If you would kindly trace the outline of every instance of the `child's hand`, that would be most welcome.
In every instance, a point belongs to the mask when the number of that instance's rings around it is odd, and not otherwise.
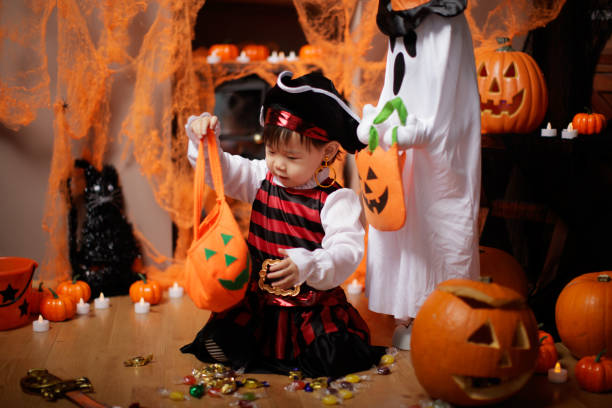
[[[299,277],[299,271],[295,263],[287,256],[285,258],[278,262],[270,264],[268,273],[267,274],[267,278],[273,280],[272,285],[274,287],[278,287],[282,289],[288,289],[297,285]],[[280,252],[284,255],[286,255],[285,251],[281,249]]]
[[[191,132],[187,132],[190,139],[197,145],[200,141],[207,133],[209,129],[217,132],[218,119],[215,115],[211,116],[207,115],[193,120],[189,126]]]

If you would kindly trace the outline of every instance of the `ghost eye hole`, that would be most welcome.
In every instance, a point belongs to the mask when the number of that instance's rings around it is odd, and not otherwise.
[[[471,343],[488,346],[490,347],[499,348],[499,344],[493,328],[490,321],[488,320],[472,333],[469,337],[467,341]]]
[[[478,76],[483,77],[487,77],[488,75],[488,73],[484,64],[483,64],[479,67],[478,72]]]
[[[504,73],[504,77],[507,78],[515,78],[516,76],[516,70],[514,62],[512,62],[505,71]]]
[[[95,192],[99,192],[101,188],[99,184],[95,184],[93,187],[93,189]]]
[[[114,190],[114,186],[111,184],[110,183],[107,187],[107,189],[110,193],[111,192]]]

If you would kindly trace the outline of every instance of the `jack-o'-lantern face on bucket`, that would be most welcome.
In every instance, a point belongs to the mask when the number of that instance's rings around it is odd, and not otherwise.
[[[547,109],[547,89],[542,73],[534,60],[528,54],[512,50],[508,45],[496,50],[477,53],[476,58],[477,77],[481,103],[481,120],[483,133],[528,133],[534,130],[542,122]]]
[[[411,344],[413,364],[419,382],[432,397],[440,398],[457,405],[479,405],[495,403],[504,400],[520,390],[533,373],[538,350],[537,327],[534,315],[527,306],[524,298],[512,290],[496,284],[456,279],[441,283],[425,302],[416,317],[412,333]]]
[[[396,230],[402,227],[405,221],[405,209],[403,205],[404,200],[401,173],[405,159],[405,154],[398,155],[398,147],[396,143],[386,151],[379,146],[371,153],[367,148],[356,153],[355,158],[361,185],[361,196],[367,223],[380,230]]]

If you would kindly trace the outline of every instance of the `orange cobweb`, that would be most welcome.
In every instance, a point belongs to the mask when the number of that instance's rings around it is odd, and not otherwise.
[[[43,228],[48,234],[48,250],[40,269],[41,278],[49,282],[58,281],[68,275],[66,180],[71,177],[74,158],[86,155],[97,167],[103,163],[111,145],[120,141],[124,147],[123,160],[134,159],[152,187],[157,202],[169,215],[178,228],[178,239],[174,256],[170,259],[161,254],[142,233],[136,232],[149,259],[148,272],[166,284],[182,280],[182,263],[191,238],[193,172],[185,156],[187,140],[181,127],[191,113],[214,110],[214,87],[222,83],[254,73],[272,85],[280,69],[289,69],[299,76],[317,68],[323,71],[360,113],[364,103],[376,103],[384,77],[384,52],[372,53],[372,45],[380,34],[375,22],[378,0],[293,0],[307,42],[322,48],[323,56],[320,60],[287,62],[280,66],[268,62],[208,64],[204,55],[192,51],[191,43],[197,14],[206,0],[29,0],[22,2],[0,2],[0,56],[3,62],[0,72],[0,119],[6,127],[16,130],[32,122],[40,109],[54,109],[54,142]],[[513,37],[545,24],[556,17],[565,1],[471,0],[466,14],[471,25],[475,46],[492,47],[497,36]],[[119,115],[110,104],[117,87],[131,89],[127,112],[119,118],[120,128],[112,130],[110,124]],[[57,50],[47,49],[48,25],[57,25]],[[10,57],[16,52],[30,56],[17,62]],[[15,61],[9,70],[4,61]]]

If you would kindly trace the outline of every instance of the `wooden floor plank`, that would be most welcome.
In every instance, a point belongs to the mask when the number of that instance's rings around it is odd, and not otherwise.
[[[79,316],[69,321],[51,324],[51,330],[45,333],[33,333],[30,326],[0,332],[0,407],[75,407],[70,401],[60,400],[52,405],[41,398],[23,393],[19,386],[19,381],[29,368],[46,368],[61,378],[88,377],[94,385],[95,391],[92,396],[101,402],[126,408],[136,401],[143,407],[228,407],[233,397],[193,399],[189,401],[175,402],[161,396],[158,389],[162,387],[187,393],[188,387],[177,383],[194,368],[203,366],[192,354],[182,354],[178,348],[190,342],[209,317],[209,312],[197,309],[186,295],[180,299],[164,299],[160,305],[152,306],[150,314],[140,315],[134,314],[132,304],[127,297],[111,297],[111,308],[107,310],[92,310],[89,315]],[[409,407],[428,397],[417,381],[412,367],[410,352],[400,352],[389,376],[378,376],[373,369],[358,373],[369,378],[360,384],[354,399],[345,401],[344,407]],[[573,378],[566,384],[551,385],[544,376],[534,376],[520,393],[500,406],[505,407],[565,407],[572,408],[593,407],[597,408],[612,407],[612,397],[610,393],[602,395],[587,393],[579,390]],[[302,391],[290,392],[284,388],[289,382],[288,377],[278,375],[248,374],[247,376],[270,382],[270,387],[255,390],[266,397],[257,401],[258,408],[306,408],[323,406],[315,394]],[[394,321],[392,317],[368,311],[366,298],[362,295],[348,297],[368,322],[374,344],[389,345],[394,327]],[[145,354],[154,354],[153,363],[143,367],[124,367],[123,360]],[[573,372],[575,361],[562,345],[558,344],[565,365]]]

